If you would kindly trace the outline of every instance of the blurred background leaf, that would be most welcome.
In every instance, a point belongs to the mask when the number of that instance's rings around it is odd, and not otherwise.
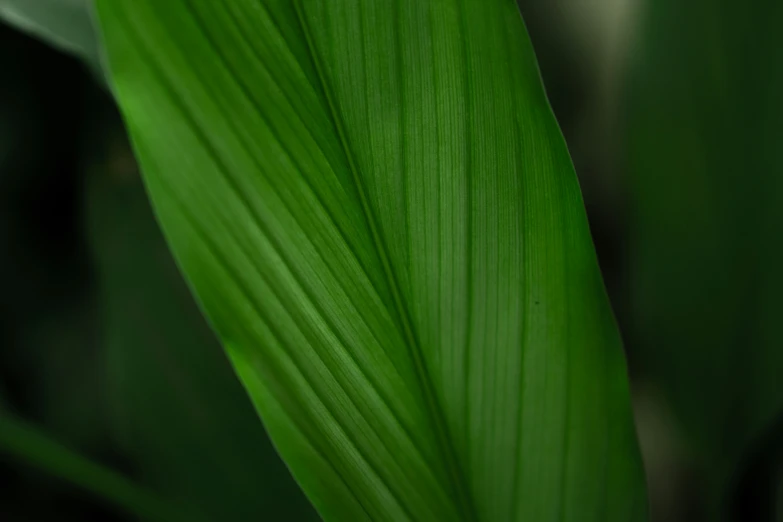
[[[629,160],[632,195],[632,238],[633,332],[640,363],[663,390],[702,468],[702,481],[709,490],[709,509],[715,521],[730,517],[751,448],[761,442],[783,408],[783,336],[777,326],[783,313],[783,244],[783,157],[780,153],[783,131],[783,35],[779,29],[783,14],[781,2],[753,2],[657,0],[649,3],[638,43],[628,99]],[[755,487],[756,504],[771,503],[773,488],[768,484]],[[768,450],[761,460],[776,466]],[[782,431],[769,444],[780,446]]]
[[[93,315],[95,307],[88,251],[81,235],[78,161],[84,103],[83,94],[88,78],[74,69],[74,60],[51,54],[44,46],[0,27],[0,61],[7,76],[1,86],[0,120],[11,138],[3,142],[4,152],[0,166],[0,275],[3,291],[0,298],[4,322],[0,374],[11,407],[78,447],[96,447],[102,437],[102,382],[96,371],[102,365]],[[46,67],[32,68],[27,65],[36,59],[46,63]],[[46,81],[48,74],[58,75],[61,79],[55,84]]]
[[[51,44],[64,51],[80,58],[95,71],[100,71],[99,59],[100,55],[96,34],[92,22],[91,6],[92,0],[0,0],[0,17],[9,23]]]
[[[94,318],[95,304],[89,255],[81,230],[81,212],[79,152],[82,135],[85,87],[91,82],[77,61],[0,24],[0,67],[3,72],[0,88],[0,192],[0,389],[8,412],[25,418],[63,443],[102,463],[119,463],[122,459],[112,448],[108,437],[101,374],[96,372],[102,365]],[[0,466],[0,520],[45,520],[55,516],[62,520],[83,520],[89,517],[113,521],[113,513],[95,504],[86,495],[36,471],[15,466],[7,468]]]

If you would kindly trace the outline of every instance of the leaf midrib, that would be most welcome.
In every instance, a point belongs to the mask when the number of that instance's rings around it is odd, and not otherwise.
[[[457,458],[453,443],[423,358],[422,352],[407,309],[402,299],[400,287],[391,265],[386,247],[382,239],[360,175],[341,120],[339,116],[308,26],[304,16],[300,0],[294,0],[294,6],[300,27],[321,88],[328,106],[328,111],[347,161],[359,198],[362,210],[373,240],[373,245],[383,268],[384,277],[389,287],[405,341],[414,364],[415,373],[426,404],[432,426],[435,432],[442,459],[446,465],[448,475],[461,513],[467,521],[478,521],[474,503]]]

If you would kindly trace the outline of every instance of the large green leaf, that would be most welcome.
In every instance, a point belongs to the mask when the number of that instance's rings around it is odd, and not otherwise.
[[[601,281],[574,172],[539,79],[532,50],[515,3],[508,0],[305,0],[166,0],[98,0],[97,8],[114,84],[158,216],[178,260],[230,356],[282,456],[323,517],[329,520],[613,521],[646,519],[646,506],[620,341]]]
[[[116,117],[100,118],[91,137],[92,159],[86,200],[89,231],[101,291],[111,408],[121,446],[144,482],[163,496],[193,507],[210,520],[223,522],[257,520],[318,520],[316,515],[276,453],[220,345],[207,326],[175,266],[153,216],[140,177],[116,114],[110,111]]]
[[[783,263],[783,160],[779,150],[783,132],[783,39],[778,27],[783,16],[781,2],[741,3],[727,1],[662,1],[650,2],[632,80],[630,113],[631,161],[635,216],[633,222],[633,274],[636,323],[641,357],[668,396],[704,466],[719,488],[714,495],[723,503],[729,498],[724,489],[752,443],[756,443],[775,417],[783,412],[783,387],[779,384],[783,368],[783,342],[778,325],[783,310],[781,267]]]

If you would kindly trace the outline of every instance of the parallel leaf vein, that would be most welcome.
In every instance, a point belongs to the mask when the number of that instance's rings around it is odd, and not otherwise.
[[[202,144],[208,151],[225,178],[230,184],[237,197],[246,209],[252,213],[253,207],[244,197],[241,189],[234,184],[232,177],[229,173],[230,169],[223,163],[218,154],[212,147],[207,137],[201,130],[199,125],[190,118],[189,112],[182,107],[178,97],[158,65],[151,53],[147,52],[141,37],[137,37],[139,41],[137,48],[144,49],[147,61],[156,73],[162,86],[171,93],[170,98],[173,105],[177,106],[183,117],[189,120],[191,128],[193,128]],[[291,319],[295,322],[299,321],[296,315],[287,307],[286,302],[263,273],[259,271],[252,254],[247,251],[242,241],[234,236],[230,224],[223,224],[236,245],[240,248],[242,253],[254,268],[257,276],[263,280],[265,284],[272,291]],[[347,353],[363,376],[382,400],[391,416],[402,430],[405,431],[405,427],[390,407],[388,402],[378,387],[363,370],[353,356],[352,352],[344,344],[340,347]],[[396,495],[393,489],[386,482],[377,468],[351,437],[343,430],[346,437],[356,451],[384,484],[392,495],[396,497],[398,505],[403,509],[407,508]],[[237,287],[242,289],[248,301],[256,310],[260,318],[267,316],[245,290],[240,277],[233,272],[229,263],[222,255],[215,253],[216,257],[237,282]],[[302,291],[307,295],[309,303],[316,309],[335,337],[340,340],[341,336],[333,327],[330,321],[323,315],[323,311],[309,293],[306,287],[302,286],[295,272],[289,267],[287,261],[287,268],[294,278]],[[281,254],[279,247],[265,229],[256,215],[254,215],[255,223],[258,228],[270,242],[277,253]],[[297,366],[297,370],[301,375],[305,375],[292,354],[297,347],[290,347],[280,340],[279,345],[287,348],[287,354],[289,358]],[[336,381],[356,411],[361,411],[352,397],[354,397],[343,388],[343,383],[338,378]],[[319,354],[317,349],[312,351],[333,376],[339,374],[334,367],[329,365]],[[314,340],[309,332],[310,329],[299,323],[299,329],[307,338],[309,343],[315,347]],[[209,243],[209,234],[193,225],[194,229],[198,230],[203,241]],[[324,401],[320,402],[336,422],[336,417],[334,413]],[[423,454],[414,441],[409,438],[410,445],[415,448],[421,459]],[[271,332],[274,328],[272,322],[264,321]],[[170,195],[173,199],[175,191],[169,189]],[[329,460],[336,471],[338,469],[333,462]],[[379,436],[381,443],[385,445],[385,441]],[[184,208],[183,203],[178,204]],[[388,447],[384,448],[389,451]]]

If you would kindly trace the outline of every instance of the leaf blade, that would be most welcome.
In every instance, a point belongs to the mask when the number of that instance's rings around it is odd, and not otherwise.
[[[160,219],[182,267],[199,296],[285,460],[326,519],[433,520],[601,519],[606,509],[616,510],[615,520],[642,520],[644,504],[619,341],[597,267],[572,166],[540,84],[531,48],[515,5],[509,2],[249,2],[215,3],[174,1],[163,5],[144,2],[98,2],[116,88]],[[620,450],[609,456],[603,424],[591,421],[595,410]],[[608,507],[606,495],[627,489],[629,498]],[[599,481],[589,481],[596,464],[612,471]],[[193,56],[210,65],[203,75]]]

